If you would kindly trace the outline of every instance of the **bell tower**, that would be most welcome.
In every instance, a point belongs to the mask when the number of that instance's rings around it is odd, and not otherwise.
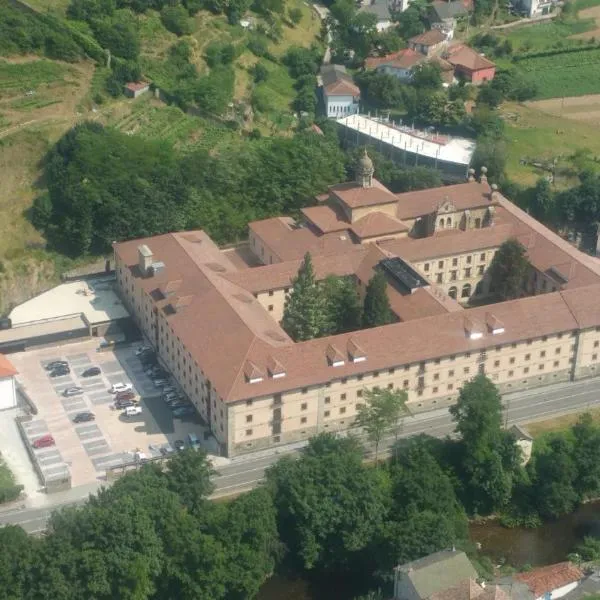
[[[365,147],[363,156],[358,160],[356,170],[356,180],[357,184],[364,188],[368,188],[372,187],[372,183],[374,171],[374,167],[372,161],[368,155]]]

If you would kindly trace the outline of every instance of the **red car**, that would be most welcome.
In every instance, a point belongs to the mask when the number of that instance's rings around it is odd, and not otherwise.
[[[133,400],[136,396],[135,392],[132,391],[132,390],[129,390],[125,391],[117,392],[116,396],[116,400],[121,401],[129,400]]]
[[[32,446],[37,449],[51,446],[55,445],[55,441],[52,435],[48,434],[37,439],[32,443]]]

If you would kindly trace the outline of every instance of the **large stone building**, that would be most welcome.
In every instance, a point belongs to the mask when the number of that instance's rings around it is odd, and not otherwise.
[[[309,438],[318,432],[344,430],[352,425],[365,388],[386,387],[406,390],[412,412],[447,406],[455,401],[459,388],[477,373],[485,373],[505,392],[597,375],[600,364],[600,262],[583,254],[503,197],[494,185],[489,186],[484,172],[476,182],[471,171],[468,183],[394,195],[373,177],[373,165],[366,154],[357,167],[356,181],[332,186],[312,207],[303,210],[303,222],[281,217],[250,223],[249,248],[220,250],[203,231],[174,233],[114,244],[117,278],[123,299],[144,333],[219,440],[224,453],[231,455]],[[387,291],[397,322],[382,327],[294,343],[279,324],[292,281],[306,252],[311,252],[317,279],[332,274],[354,278],[362,294],[375,270],[382,270],[388,281]],[[514,237],[526,247],[530,268],[522,299],[492,304],[488,268],[500,244]]]

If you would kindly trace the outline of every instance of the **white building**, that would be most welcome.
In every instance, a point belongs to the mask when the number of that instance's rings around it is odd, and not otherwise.
[[[0,410],[4,410],[16,407],[17,403],[15,377],[17,371],[10,361],[2,354],[0,354]]]
[[[349,115],[353,115],[359,113],[360,90],[346,72],[344,66],[331,64],[322,66],[320,73],[325,111],[326,116],[330,118],[341,118]]]

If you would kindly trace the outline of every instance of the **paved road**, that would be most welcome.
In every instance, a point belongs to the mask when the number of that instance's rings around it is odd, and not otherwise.
[[[522,423],[585,410],[594,406],[600,406],[600,379],[592,379],[581,382],[560,384],[512,394],[504,396],[506,424]],[[299,444],[292,448],[275,451],[271,450],[240,457],[232,460],[230,464],[220,467],[214,481],[216,489],[214,497],[225,496],[242,492],[257,486],[264,476],[265,470],[284,455],[297,455],[302,445]],[[21,524],[29,533],[37,533],[43,531],[48,518],[52,511],[61,506],[75,505],[84,502],[88,494],[96,490],[90,488],[83,493],[81,498],[50,507],[17,509],[13,511],[0,513],[0,524]],[[453,426],[447,409],[441,409],[406,418],[402,438],[422,433],[438,437],[442,437],[453,432]],[[380,452],[384,453],[394,442],[394,435],[381,442]]]

